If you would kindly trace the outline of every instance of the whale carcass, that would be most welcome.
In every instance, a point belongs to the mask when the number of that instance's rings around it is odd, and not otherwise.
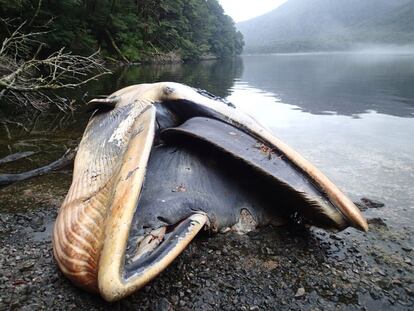
[[[167,267],[187,246],[202,228],[212,233],[232,230],[244,232],[285,219],[295,219],[310,225],[337,231],[351,226],[364,231],[368,229],[366,221],[357,208],[327,177],[300,155],[252,118],[229,103],[206,92],[176,83],[164,82],[129,86],[116,92],[107,98],[93,100],[89,103],[95,111],[86,128],[75,160],[72,185],[61,207],[54,227],[53,238],[54,255],[61,270],[76,285],[89,291],[98,292],[108,301],[118,300],[141,288]]]

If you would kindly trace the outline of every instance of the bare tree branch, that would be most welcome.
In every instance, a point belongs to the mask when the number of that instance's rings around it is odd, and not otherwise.
[[[33,151],[27,151],[25,152],[20,152],[12,154],[0,159],[0,165],[3,164],[16,161],[21,159],[29,157],[37,153]]]
[[[40,11],[41,5],[42,7],[42,2],[43,2],[42,0],[38,0],[38,2],[36,10],[34,14],[28,24],[29,26],[32,25],[32,24],[37,17]]]
[[[13,174],[0,174],[0,186],[2,186],[10,184],[37,176],[38,176],[54,171],[61,169],[68,165],[72,163],[76,154],[77,150],[68,149],[62,157],[51,163],[45,166],[34,169],[26,172]]]
[[[0,100],[4,100],[17,103],[24,106],[31,106],[39,110],[44,110],[50,103],[54,103],[59,109],[64,110],[70,108],[67,100],[54,93],[59,90],[76,88],[96,79],[102,76],[110,73],[99,56],[99,51],[88,56],[73,55],[71,52],[65,52],[63,48],[43,58],[39,57],[45,45],[38,38],[48,32],[37,32],[23,33],[24,22],[17,27],[14,31],[9,31],[10,35],[3,40],[0,49]],[[1,21],[7,25],[7,21]]]

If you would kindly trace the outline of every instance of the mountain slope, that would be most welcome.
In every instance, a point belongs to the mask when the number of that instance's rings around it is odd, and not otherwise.
[[[311,0],[290,0],[282,6],[266,14],[244,22],[237,24],[238,29],[242,32],[246,45],[245,52],[285,52],[327,50],[340,50],[349,49],[358,44],[414,44],[414,0]]]

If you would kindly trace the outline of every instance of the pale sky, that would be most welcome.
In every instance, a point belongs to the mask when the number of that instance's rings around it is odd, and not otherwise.
[[[282,4],[288,0],[219,0],[220,3],[225,11],[226,14],[232,17],[235,22],[239,22],[261,15],[274,9]]]

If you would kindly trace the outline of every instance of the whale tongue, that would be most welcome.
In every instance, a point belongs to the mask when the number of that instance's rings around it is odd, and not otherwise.
[[[208,221],[207,215],[200,213],[194,213],[174,226],[170,232],[166,232],[167,228],[162,227],[153,231],[142,240],[138,247],[136,256],[132,259],[130,264],[125,266],[124,275],[124,279],[144,277],[142,278],[149,278],[158,274],[176,258],[189,244]],[[150,241],[149,238],[155,238],[157,242]],[[155,232],[156,236],[152,236]]]
[[[341,212],[328,198],[322,189],[308,175],[295,165],[283,154],[274,147],[259,140],[229,124],[209,118],[195,117],[178,127],[165,129],[162,133],[162,137],[167,143],[182,142],[194,145],[193,149],[198,144],[207,145],[233,158],[235,162],[243,162],[247,168],[255,171],[257,175],[264,177],[259,182],[263,184],[270,179],[275,186],[274,193],[280,196],[280,201],[287,196],[291,198],[288,202],[289,206],[282,207],[291,215],[297,214],[310,224],[329,229],[342,230],[351,224]]]

